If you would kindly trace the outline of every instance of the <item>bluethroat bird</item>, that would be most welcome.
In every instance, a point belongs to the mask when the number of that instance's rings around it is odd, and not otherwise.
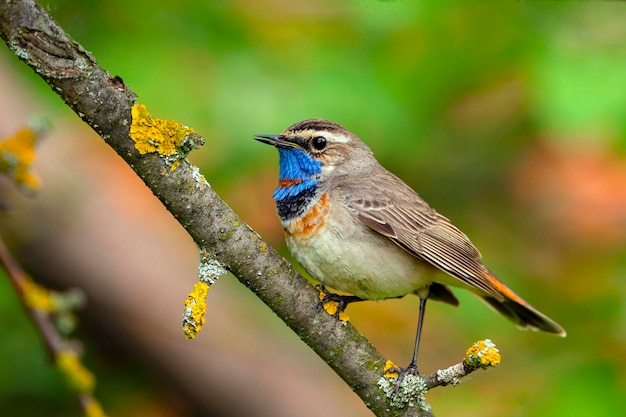
[[[418,294],[420,301],[417,332],[412,360],[405,371],[417,373],[417,356],[427,298],[455,305],[459,303],[447,285],[468,289],[483,299],[488,304],[520,327],[544,331],[562,336],[566,334],[563,328],[533,307],[501,282],[481,261],[481,254],[464,233],[431,207],[413,190],[400,179],[381,166],[368,146],[354,134],[338,124],[322,119],[309,119],[294,124],[278,135],[255,134],[254,139],[275,146],[279,153],[279,183],[273,195],[288,247],[295,258],[313,278],[325,285],[349,294],[342,296],[325,291],[323,302],[333,300],[339,303],[338,312],[343,311],[349,302],[403,297],[410,293]]]

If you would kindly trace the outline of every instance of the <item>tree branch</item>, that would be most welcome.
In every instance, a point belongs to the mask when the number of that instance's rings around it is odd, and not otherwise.
[[[346,382],[377,416],[430,415],[428,412],[410,408],[393,408],[377,384],[383,373],[385,358],[351,325],[342,323],[317,308],[318,292],[270,247],[222,201],[192,165],[181,155],[173,165],[172,160],[154,152],[140,154],[130,136],[131,112],[137,95],[123,83],[121,78],[112,76],[97,64],[91,54],[69,37],[55,21],[34,0],[0,0],[0,35],[12,51],[38,73],[79,117],[93,128],[135,171],[193,238],[199,248],[230,271],[265,303]],[[195,143],[202,139],[195,135]]]
[[[70,293],[65,294],[53,293],[37,285],[31,280],[11,254],[2,239],[0,237],[0,264],[4,269],[19,298],[35,326],[43,341],[51,360],[55,363],[66,379],[70,387],[76,394],[80,407],[86,415],[97,415],[106,417],[99,403],[94,397],[95,380],[92,374],[80,361],[76,352],[64,338],[53,321],[53,314],[69,314],[67,310],[81,303],[82,296]]]

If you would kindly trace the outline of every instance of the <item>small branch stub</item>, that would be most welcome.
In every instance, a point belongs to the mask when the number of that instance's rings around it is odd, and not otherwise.
[[[486,339],[477,342],[469,349],[467,350],[464,361],[469,366],[477,368],[486,369],[490,367],[499,365],[501,360],[500,354],[495,344],[490,339]]]
[[[221,276],[227,273],[226,268],[218,261],[210,256],[210,253],[202,247],[200,251],[199,276],[199,280],[194,285],[194,289],[188,294],[188,298],[185,301],[185,308],[183,316],[183,331],[187,339],[194,339],[201,330],[202,326],[206,321],[206,298],[212,284]]]
[[[71,290],[66,293],[51,291],[35,283],[23,270],[0,238],[0,265],[6,272],[7,277],[15,289],[18,296],[34,323],[53,361],[64,376],[70,387],[76,394],[86,417],[107,417],[94,395],[96,381],[95,377],[83,364],[80,360],[79,355],[72,347],[72,343],[64,337],[64,333],[73,329],[74,318],[72,310],[82,305],[85,296],[75,290]],[[70,322],[73,324],[62,329],[55,325],[55,317],[57,322],[66,323]],[[57,320],[65,317],[65,320]]]
[[[489,338],[475,343],[467,350],[463,361],[443,370],[439,370],[427,376],[407,375],[398,383],[398,367],[392,362],[388,360],[384,368],[384,376],[378,380],[378,385],[388,399],[391,406],[397,408],[413,407],[417,406],[420,410],[429,413],[430,408],[425,399],[426,392],[438,386],[457,385],[464,377],[478,369],[485,369],[499,365],[501,358],[496,346]]]

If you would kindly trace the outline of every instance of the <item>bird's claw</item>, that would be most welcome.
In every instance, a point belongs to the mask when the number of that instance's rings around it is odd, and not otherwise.
[[[341,295],[330,292],[322,284],[318,284],[315,288],[320,292],[319,297],[320,301],[317,305],[317,309],[323,309],[328,314],[334,317],[341,322],[347,322],[349,318],[344,311],[349,303],[362,300],[358,297],[349,295]]]
[[[424,395],[428,390],[428,387],[420,375],[416,365],[412,364],[405,368],[396,367],[391,361],[387,361],[384,370],[384,378],[379,379],[379,385],[389,400],[392,407],[403,408],[407,406],[416,406],[420,409],[424,410],[428,410],[429,406],[426,401]]]
[[[385,367],[384,372],[386,378],[389,379],[396,378],[395,387],[393,391],[394,395],[398,394],[403,381],[408,375],[413,376],[420,377],[420,374],[416,364],[412,363],[405,368],[398,367],[394,364],[388,361],[388,366]]]

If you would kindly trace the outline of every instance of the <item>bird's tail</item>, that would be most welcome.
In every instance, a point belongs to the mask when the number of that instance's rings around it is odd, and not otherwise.
[[[497,311],[515,323],[521,328],[527,329],[540,330],[560,336],[565,337],[567,332],[557,323],[536,309],[506,286],[497,278],[489,274],[488,279],[502,297],[499,299],[491,295],[479,295],[483,300]]]

